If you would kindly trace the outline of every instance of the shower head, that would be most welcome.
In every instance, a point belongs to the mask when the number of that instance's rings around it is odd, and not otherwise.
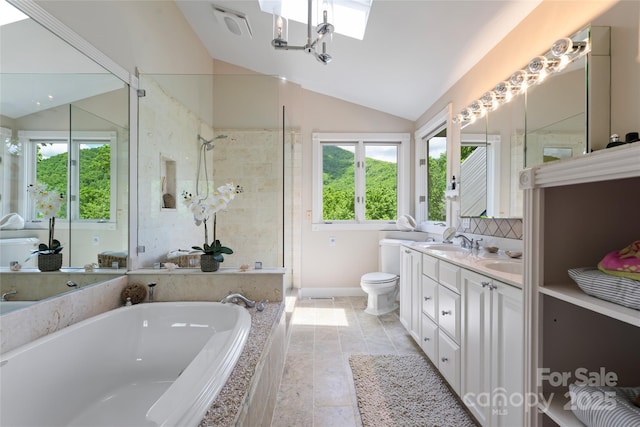
[[[209,151],[213,149],[214,147],[213,143],[215,140],[222,139],[226,139],[228,135],[221,134],[209,140],[204,139],[201,135],[198,135],[198,140],[203,142],[203,147],[206,147],[206,150]]]

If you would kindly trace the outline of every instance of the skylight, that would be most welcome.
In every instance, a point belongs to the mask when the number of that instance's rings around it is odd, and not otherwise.
[[[29,18],[29,17],[4,0],[0,0],[0,26],[23,20]]]
[[[371,6],[373,0],[318,0],[313,0],[312,15],[312,25],[316,26],[318,22],[318,8],[317,3],[320,1],[321,11],[323,2],[333,6],[333,16],[328,19],[335,27],[335,32],[350,37],[360,40],[364,38],[366,27]],[[307,8],[307,1],[299,0],[259,0],[260,7],[263,12],[281,15],[289,20],[293,20],[301,23],[306,24],[308,15]]]

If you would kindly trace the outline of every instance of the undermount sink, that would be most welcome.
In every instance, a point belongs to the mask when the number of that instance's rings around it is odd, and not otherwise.
[[[421,248],[441,251],[450,252],[458,252],[467,253],[468,249],[462,247],[454,244],[426,242],[414,242],[413,245]]]
[[[505,273],[523,275],[523,265],[522,261],[510,260],[482,260],[477,263],[488,269]]]

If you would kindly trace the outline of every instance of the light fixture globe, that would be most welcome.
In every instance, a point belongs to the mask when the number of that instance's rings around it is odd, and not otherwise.
[[[528,72],[533,74],[537,74],[543,71],[545,68],[547,64],[547,58],[543,56],[537,56],[530,61],[527,67]]]
[[[552,56],[559,58],[568,53],[573,47],[573,41],[569,38],[562,38],[554,42],[551,49]]]
[[[518,70],[511,75],[509,79],[509,83],[514,87],[516,88],[520,88],[526,80],[527,74],[524,70]]]

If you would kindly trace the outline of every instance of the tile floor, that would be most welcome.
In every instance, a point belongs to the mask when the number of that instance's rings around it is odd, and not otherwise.
[[[383,316],[374,316],[364,313],[367,297],[339,297],[332,300],[310,299],[297,299],[290,318],[290,337],[283,375],[271,426],[338,427],[361,426],[348,359],[351,353],[387,354],[401,354],[422,352],[400,323],[397,311]]]

